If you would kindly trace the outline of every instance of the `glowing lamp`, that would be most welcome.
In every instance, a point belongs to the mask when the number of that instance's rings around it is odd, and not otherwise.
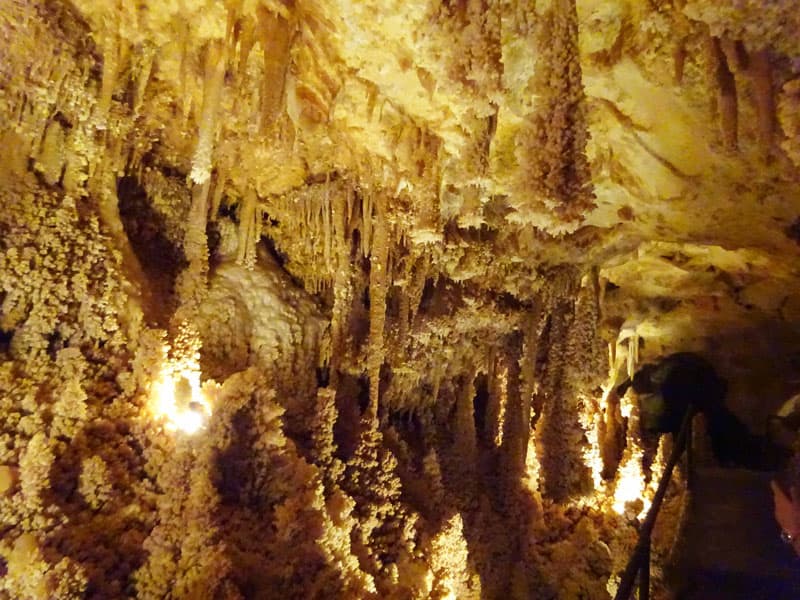
[[[189,435],[195,434],[204,427],[211,413],[210,404],[200,385],[200,377],[198,372],[186,371],[180,374],[174,373],[167,369],[162,374],[160,378],[154,385],[153,407],[156,417],[164,420],[166,429],[173,431],[180,431]]]

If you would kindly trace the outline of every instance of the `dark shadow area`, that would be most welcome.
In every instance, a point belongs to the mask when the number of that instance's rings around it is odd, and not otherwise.
[[[49,477],[51,484],[46,493],[45,502],[57,506],[64,517],[62,525],[49,534],[43,552],[45,559],[55,565],[64,555],[80,565],[89,580],[82,598],[102,600],[110,598],[133,597],[136,593],[133,575],[145,561],[146,553],[142,544],[150,531],[146,515],[137,511],[128,511],[129,503],[133,497],[132,482],[144,478],[142,450],[133,445],[128,422],[112,423],[101,418],[95,420],[74,437],[56,457],[51,467]],[[84,460],[98,456],[106,466],[108,474],[105,480],[113,486],[107,499],[86,499],[81,491],[80,483]]]
[[[468,570],[478,575],[481,586],[481,598],[489,599],[519,597],[557,597],[557,591],[548,589],[532,558],[539,535],[541,512],[539,502],[522,484],[522,478],[502,466],[501,451],[483,434],[489,426],[486,413],[489,402],[488,376],[481,374],[475,380],[474,414],[477,443],[476,464],[464,464],[468,457],[461,455],[451,427],[447,422],[439,422],[434,437],[436,451],[440,458],[444,491],[440,513],[444,518],[456,512],[460,513],[463,521],[463,532],[469,555]],[[521,592],[527,596],[517,596]],[[463,393],[457,390],[453,394]]]
[[[176,277],[187,265],[182,249],[168,238],[164,218],[154,210],[145,191],[134,177],[126,176],[119,179],[117,189],[120,216],[126,235],[147,279],[146,283],[153,297],[152,308],[156,314],[147,316],[161,324],[173,312],[175,300],[174,295]]]
[[[342,374],[337,388],[335,401],[338,416],[334,425],[334,441],[337,447],[336,456],[344,461],[348,460],[354,453],[358,444],[361,416],[369,401],[369,387],[366,376],[357,377],[347,374]]]
[[[780,538],[780,531],[773,515],[773,504],[769,483],[772,474],[738,469],[706,468],[698,469],[684,534],[677,547],[675,564],[667,570],[668,580],[680,600],[795,600],[800,597],[800,560]]]
[[[486,417],[489,401],[489,397],[488,378],[486,374],[480,372],[474,380],[475,395],[473,401],[473,413],[475,429],[478,439],[484,439],[486,434]]]
[[[9,350],[12,338],[13,338],[13,331],[6,331],[0,328],[0,354],[6,354]],[[0,304],[2,304],[2,296],[0,293]]]
[[[222,504],[246,504],[248,500],[248,495],[254,491],[254,484],[250,477],[251,448],[258,441],[254,433],[255,427],[252,418],[247,409],[241,409],[232,417],[230,426],[233,442],[217,455],[215,473],[217,478],[215,482]]]

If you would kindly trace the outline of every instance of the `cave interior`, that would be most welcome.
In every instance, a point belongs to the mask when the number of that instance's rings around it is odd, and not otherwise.
[[[264,0],[6,0],[0,4],[0,600],[54,599],[525,598],[614,598],[675,439],[643,435],[636,392],[614,392],[641,367],[680,351],[701,354],[727,383],[727,407],[756,436],[800,385],[800,13],[795,0]],[[683,461],[671,479],[652,540],[652,587],[656,598],[678,598],[671,566],[701,541]],[[744,519],[748,484],[768,489],[768,478],[724,473],[698,416],[691,436],[699,476],[726,491],[733,522]],[[769,495],[754,510],[777,539]],[[758,576],[771,566],[747,556]]]

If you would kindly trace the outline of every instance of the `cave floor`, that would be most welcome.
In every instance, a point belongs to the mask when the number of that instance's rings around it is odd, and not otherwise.
[[[773,503],[769,486],[770,474],[739,469],[699,468],[684,537],[678,552],[679,559],[672,576],[679,600],[762,600],[800,600],[800,558],[795,557],[791,549],[780,540],[780,531],[773,517]]]

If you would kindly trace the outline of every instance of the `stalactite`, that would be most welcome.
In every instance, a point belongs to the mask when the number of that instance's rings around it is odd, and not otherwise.
[[[357,220],[354,213],[356,202],[356,191],[352,185],[347,185],[345,197],[346,204],[345,221],[347,224],[347,237],[349,238],[353,235],[353,231],[357,226]]]
[[[726,36],[719,38],[719,46],[725,57],[726,63],[731,72],[735,74],[740,72],[748,68],[749,59],[741,42],[732,39]]]
[[[180,55],[179,78],[179,96],[181,103],[181,114],[184,120],[188,120],[189,115],[191,108],[191,96],[189,88],[189,84],[192,68],[192,59],[189,46],[190,36],[190,30],[188,21],[181,19],[176,19],[176,30]]]
[[[226,171],[222,169],[218,169],[214,181],[214,189],[208,215],[208,219],[213,222],[218,219],[222,198],[224,194],[227,176]]]
[[[64,164],[66,159],[65,154],[65,135],[63,129],[57,121],[51,121],[46,127],[40,150],[37,157],[35,166],[36,170],[40,172],[46,183],[51,186],[55,185],[61,180]]]
[[[277,119],[283,108],[283,102],[286,83],[286,74],[289,63],[289,55],[294,26],[286,17],[271,10],[260,4],[257,8],[258,28],[258,37],[263,50],[264,60],[264,70],[261,85],[261,102],[260,125],[262,131],[266,131]]]
[[[96,110],[96,115],[100,123],[104,123],[109,111],[114,90],[116,86],[120,67],[120,44],[123,43],[115,33],[106,33],[103,39],[103,67],[100,93]]]
[[[398,314],[396,326],[396,337],[399,343],[397,346],[399,352],[403,342],[407,339],[407,333],[409,328],[411,316],[411,304],[409,292],[411,280],[414,272],[413,266],[415,261],[409,256],[406,256],[403,262],[403,271],[402,280],[405,284],[398,290],[399,301]]]
[[[753,85],[758,123],[758,138],[763,149],[768,152],[773,143],[775,124],[775,104],[773,86],[772,66],[768,49],[763,49],[750,55],[750,67],[748,72]]]
[[[794,79],[783,84],[777,108],[777,116],[783,136],[783,140],[780,145],[794,165],[800,167],[800,79]]]
[[[326,174],[325,187],[321,209],[322,211],[322,225],[324,233],[323,238],[323,257],[326,267],[331,267],[331,259],[333,252],[333,240],[332,211],[330,173]]]
[[[249,189],[245,194],[240,208],[239,217],[239,228],[237,258],[237,263],[246,266],[251,267],[255,264],[256,252],[256,245],[260,237],[260,217],[257,205],[258,199],[255,190]]]
[[[423,294],[430,272],[431,260],[429,255],[425,254],[415,261],[414,272],[406,291],[407,296],[410,309],[409,318],[409,323],[413,322],[421,304]]]
[[[639,362],[638,349],[639,351],[639,335],[634,332],[627,339],[627,374],[629,378],[633,377]]]
[[[373,200],[371,191],[365,190],[361,192],[361,246],[362,254],[366,257],[370,255],[370,250],[372,246],[373,226],[374,215],[373,214]]]
[[[581,365],[581,369],[573,371],[577,376],[573,385],[578,389],[592,389],[597,387],[602,381],[606,373],[605,352],[605,346],[598,333],[601,309],[600,304],[600,289],[597,272],[590,272],[582,277],[575,304],[574,322],[570,332],[570,337],[567,351],[572,360]]]
[[[99,198],[98,213],[106,231],[110,234],[121,254],[122,262],[121,267],[127,279],[132,285],[126,291],[142,309],[151,315],[154,308],[153,301],[144,271],[125,231],[119,212],[119,200],[116,193],[116,178],[110,170],[106,169],[102,173],[98,173],[91,183],[92,188]]]
[[[539,56],[535,72],[536,113],[532,122],[532,139],[525,141],[528,150],[527,183],[547,206],[552,206],[559,215],[569,220],[580,218],[581,213],[592,206],[594,197],[591,187],[591,175],[585,151],[588,134],[585,103],[578,46],[578,21],[575,0],[554,0],[543,15],[536,42]]]
[[[155,49],[149,46],[145,46],[136,54],[137,68],[133,106],[134,115],[140,116],[142,109],[148,84],[150,80],[155,59]]]
[[[212,160],[213,149],[217,126],[217,117],[224,81],[226,61],[226,52],[223,41],[210,41],[206,49],[203,100],[203,106],[198,131],[198,140],[192,163],[191,179],[198,184],[205,184],[210,177],[213,165]]]
[[[172,360],[178,364],[182,364],[185,371],[199,372],[199,352],[200,344],[198,331],[194,323],[199,308],[206,296],[208,284],[208,245],[206,233],[208,214],[208,199],[210,180],[206,179],[202,184],[195,184],[183,242],[184,255],[189,263],[180,274],[176,283],[176,293],[179,305],[171,319],[171,328],[173,337]]]
[[[256,31],[256,21],[250,17],[240,19],[237,23],[237,35],[239,46],[238,62],[236,70],[240,79],[243,77],[246,71],[247,63],[251,52],[257,40]]]
[[[435,448],[431,448],[423,459],[423,471],[430,486],[429,491],[428,502],[429,510],[435,514],[444,504],[446,497],[446,493],[442,479],[442,471],[439,459]]]
[[[673,75],[673,81],[679,85],[683,82],[685,63],[687,55],[686,44],[686,40],[682,39],[677,43],[674,51],[673,52],[673,62],[674,66]]]
[[[489,375],[489,396],[486,411],[486,442],[491,446],[497,448],[502,445],[504,432],[504,422],[506,417],[508,382],[508,367],[504,359],[503,351],[493,349],[490,354],[489,362],[490,366]]]
[[[436,407],[441,407],[442,411],[444,411],[447,404],[440,396],[440,390],[444,377],[444,373],[446,366],[444,362],[434,365],[432,373],[430,373],[429,377],[432,382],[432,387],[431,398],[435,404]]]
[[[719,38],[713,37],[710,41],[711,63],[713,71],[722,136],[725,147],[731,150],[736,150],[738,142],[738,103],[736,86],[734,76],[730,69]]]
[[[351,196],[351,190],[347,187],[344,194],[334,194],[332,205],[332,223],[334,231],[341,232],[333,237],[336,250],[336,261],[333,282],[333,305],[331,319],[331,345],[330,386],[334,388],[338,387],[339,372],[345,351],[347,334],[346,328],[354,296],[353,273],[354,266],[350,260],[350,238],[347,234],[347,203]]]
[[[379,403],[380,373],[385,354],[384,339],[384,328],[386,316],[386,298],[388,290],[387,268],[389,256],[389,244],[390,238],[387,217],[387,197],[382,193],[378,193],[375,205],[375,221],[370,256],[370,271],[369,292],[370,304],[369,315],[370,319],[369,338],[369,345],[367,365],[370,382],[370,402],[368,413],[373,419],[377,417]]]

